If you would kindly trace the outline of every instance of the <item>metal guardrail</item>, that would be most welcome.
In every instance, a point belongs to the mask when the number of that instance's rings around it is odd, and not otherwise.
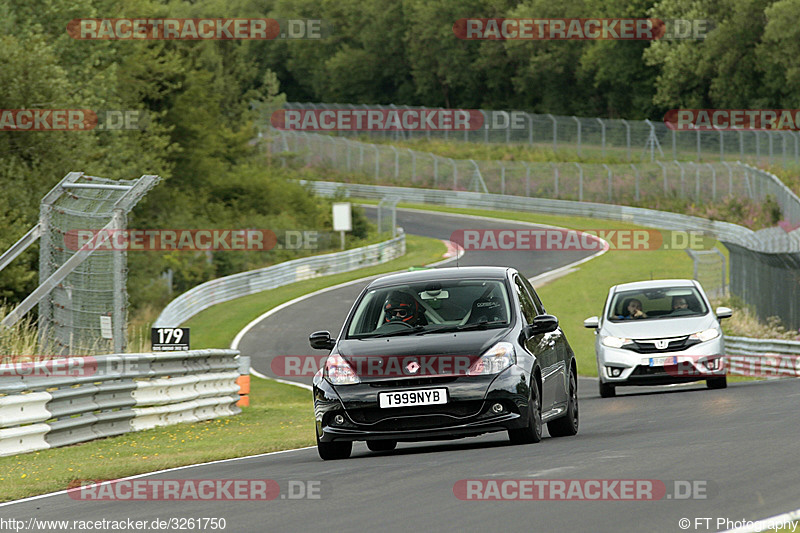
[[[240,357],[238,350],[214,350],[134,354],[117,354],[56,360],[64,364],[47,361],[3,364],[0,385],[0,456],[11,455],[72,444],[149,428],[183,422],[204,420],[241,413],[238,406],[240,386],[236,383],[242,372],[249,372],[249,357]]]
[[[405,234],[380,243],[345,251],[297,259],[266,267],[212,280],[197,286],[182,294],[170,302],[155,321],[153,327],[176,327],[201,311],[213,305],[296,282],[321,276],[349,271],[390,261],[405,254]]]

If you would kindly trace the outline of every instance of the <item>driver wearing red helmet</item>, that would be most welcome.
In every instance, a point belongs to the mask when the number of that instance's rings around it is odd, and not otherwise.
[[[424,316],[424,311],[418,301],[412,296],[404,292],[396,291],[388,295],[383,307],[384,313],[384,323],[402,322],[411,326],[427,325],[427,321]]]

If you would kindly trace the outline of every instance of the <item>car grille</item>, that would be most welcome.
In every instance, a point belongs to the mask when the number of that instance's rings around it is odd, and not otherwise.
[[[412,429],[430,428],[459,424],[463,418],[478,415],[483,405],[483,400],[456,402],[444,405],[389,408],[373,408],[351,409],[347,411],[353,421],[360,424],[376,424],[372,429],[379,430]]]
[[[372,387],[378,388],[393,387],[420,386],[444,384],[453,382],[461,376],[446,376],[441,377],[435,376],[430,377],[410,378],[387,380],[381,380],[367,383]]]
[[[661,339],[634,339],[632,345],[625,347],[635,352],[644,354],[657,353],[664,353],[669,352],[680,351],[700,342],[696,339],[690,339],[688,335],[685,336]],[[667,341],[667,346],[663,348],[658,348],[656,343],[660,341]]]
[[[651,366],[638,365],[631,374],[631,377],[636,376],[667,376],[668,372],[666,371],[664,366]]]

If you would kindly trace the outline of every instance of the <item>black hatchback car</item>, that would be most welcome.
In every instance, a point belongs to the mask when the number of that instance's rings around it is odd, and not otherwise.
[[[399,441],[452,439],[505,430],[513,443],[533,443],[541,441],[543,422],[553,437],[575,435],[578,430],[577,370],[574,355],[555,317],[547,314],[531,284],[514,269],[499,267],[466,267],[424,270],[385,276],[370,283],[355,302],[337,340],[324,330],[310,335],[312,348],[332,350],[325,363],[314,378],[313,389],[318,451],[322,460],[349,458],[353,441],[365,441],[371,451],[393,450]]]

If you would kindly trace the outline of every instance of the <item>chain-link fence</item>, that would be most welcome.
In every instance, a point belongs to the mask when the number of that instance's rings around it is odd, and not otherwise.
[[[687,254],[693,259],[693,279],[698,281],[703,287],[705,291],[710,298],[724,298],[727,294],[727,284],[726,280],[727,272],[725,256],[719,249],[715,248],[711,250],[686,250]]]
[[[393,239],[396,235],[397,226],[396,217],[396,206],[400,199],[397,197],[386,197],[381,200],[377,207],[377,230],[379,234],[386,233],[390,233]]]
[[[718,201],[726,197],[744,197],[763,201],[771,196],[781,207],[784,218],[794,224],[800,224],[800,200],[776,176],[739,162],[698,163],[677,161],[663,162],[659,161],[624,164],[592,164],[573,162],[550,163],[462,160],[442,157],[432,153],[398,148],[391,145],[373,144],[327,135],[269,129],[264,137],[273,155],[285,154],[285,161],[291,158],[304,165],[328,167],[344,172],[362,174],[376,183],[460,191],[486,192],[509,195],[608,203],[629,204],[649,198],[674,198],[689,199],[699,203]]]
[[[93,354],[123,352],[126,346],[127,302],[127,259],[125,249],[114,249],[109,243],[110,235],[116,230],[125,229],[127,213],[161,178],[147,175],[135,180],[114,180],[89,176],[76,172],[69,174],[41,200],[39,223],[3,256],[5,265],[40,236],[40,286],[3,320],[2,326],[11,325],[38,304],[39,308],[38,324],[41,345],[56,354]],[[86,248],[78,233],[82,230],[103,230],[91,245]]]
[[[624,161],[687,160],[747,161],[754,164],[796,163],[800,161],[800,133],[792,131],[674,131],[661,122],[536,114],[519,111],[504,112],[481,110],[484,126],[477,130],[455,131],[407,131],[333,132],[341,136],[366,134],[394,140],[407,140],[420,138],[475,142],[517,143],[552,150],[560,154],[573,154],[578,158],[613,158]],[[283,109],[302,109],[331,110],[342,109],[359,110],[376,109],[389,111],[406,109],[429,110],[440,108],[397,106],[306,103],[287,102]]]

